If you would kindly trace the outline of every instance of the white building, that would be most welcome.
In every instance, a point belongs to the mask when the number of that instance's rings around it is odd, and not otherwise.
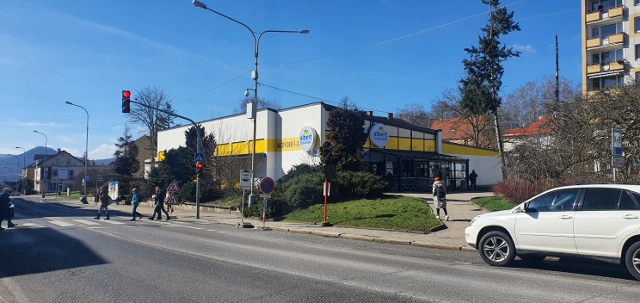
[[[467,188],[467,176],[473,168],[478,174],[477,185],[490,185],[501,181],[500,165],[497,152],[468,146],[441,142],[441,131],[415,126],[396,118],[391,113],[386,117],[377,117],[368,112],[365,118],[364,131],[370,135],[364,146],[365,150],[363,161],[372,173],[382,176],[391,171],[398,185],[397,189],[404,191],[426,191],[436,175],[445,178],[450,190],[463,190]],[[330,111],[336,107],[320,102],[280,110],[262,109],[257,112],[256,137],[256,164],[259,160],[264,165],[256,166],[255,178],[270,177],[276,180],[282,177],[295,165],[304,163],[313,164],[320,164],[319,148],[325,140],[328,129],[326,123]],[[218,144],[216,156],[246,156],[252,153],[253,123],[244,113],[201,122],[206,134],[213,134]],[[163,160],[165,151],[184,145],[184,133],[191,125],[186,125],[158,132],[158,159]]]

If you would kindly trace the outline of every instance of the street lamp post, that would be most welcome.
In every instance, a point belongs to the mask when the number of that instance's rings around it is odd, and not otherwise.
[[[20,147],[15,147],[16,149],[19,148],[23,150],[23,168],[27,169],[26,168],[26,152],[24,148]],[[22,178],[22,173],[21,175],[21,180],[23,180],[22,184],[23,186],[23,192],[25,192],[25,179]]]
[[[84,175],[83,180],[84,194],[82,199],[80,200],[84,203],[88,203],[87,198],[87,174],[88,152],[88,148],[89,116],[88,111],[83,107],[79,105],[73,103],[69,101],[65,101],[66,104],[72,105],[81,108],[85,111],[87,116],[86,131],[86,145],[84,161]]]
[[[19,161],[19,159],[16,155],[8,154],[7,155],[15,157],[17,160],[18,165],[17,168],[17,172],[20,168]],[[16,191],[18,191],[17,184],[18,186],[18,182],[16,182]]]
[[[258,104],[258,69],[259,47],[259,43],[262,36],[267,33],[287,33],[308,34],[309,30],[304,29],[295,31],[285,30],[268,30],[261,32],[254,32],[250,27],[243,23],[219,12],[209,8],[203,3],[197,0],[192,0],[193,6],[200,8],[205,9],[243,26],[250,32],[254,40],[254,47],[255,69],[252,73],[252,78],[254,81],[254,94],[252,112],[249,116],[253,118],[253,136],[251,160],[251,176],[250,199],[256,197],[253,195],[254,183],[253,185],[254,177],[256,144],[256,124],[257,116],[256,112]]]
[[[47,187],[47,185],[45,181],[47,176],[46,177],[46,165],[48,150],[48,145],[47,147],[48,141],[47,143],[48,139],[47,137],[44,133],[34,130],[35,133],[38,133],[44,136],[45,138],[45,152],[44,161],[42,167],[45,171],[43,171],[43,177],[41,181],[43,183],[42,186],[42,198],[45,198],[46,191]]]

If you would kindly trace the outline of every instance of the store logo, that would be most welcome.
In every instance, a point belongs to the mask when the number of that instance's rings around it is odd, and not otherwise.
[[[389,138],[389,134],[385,128],[386,127],[382,124],[374,124],[371,129],[369,134],[371,142],[375,145],[379,147],[385,147],[388,142]]]
[[[299,146],[300,146],[302,150],[309,152],[310,151],[315,147],[317,138],[317,134],[314,128],[306,126],[301,129],[299,136]]]

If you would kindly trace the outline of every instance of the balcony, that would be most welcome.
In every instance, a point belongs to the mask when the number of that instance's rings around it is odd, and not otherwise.
[[[620,33],[616,34],[607,36],[591,38],[592,39],[587,39],[586,44],[587,49],[591,48],[611,45],[615,45],[624,43],[624,33]]]
[[[599,21],[604,21],[611,20],[622,19],[624,14],[624,7],[622,4],[621,6],[613,7],[599,10],[586,13],[585,20],[587,24],[591,23],[595,23]]]
[[[615,61],[597,64],[587,65],[587,74],[612,71],[624,70],[624,61],[622,60],[618,60],[620,61]]]

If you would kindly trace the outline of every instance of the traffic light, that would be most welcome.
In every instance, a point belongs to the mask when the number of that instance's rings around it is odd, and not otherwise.
[[[122,90],[122,113],[130,113],[130,98],[131,94],[129,90]]]
[[[199,162],[197,162],[197,176],[200,177],[202,173],[203,167],[204,167],[203,163]]]

